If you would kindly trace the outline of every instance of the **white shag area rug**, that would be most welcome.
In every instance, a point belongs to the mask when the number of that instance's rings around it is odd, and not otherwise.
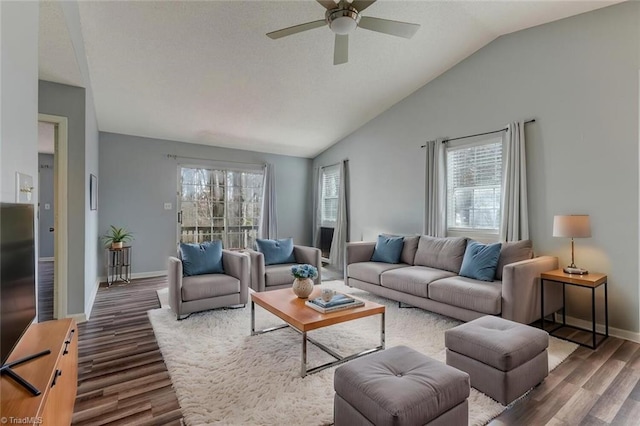
[[[250,337],[250,307],[235,309],[221,309],[194,314],[179,322],[168,307],[166,289],[158,292],[163,308],[149,311],[149,316],[174,387],[187,425],[330,425],[333,420],[333,379],[335,367],[300,378],[301,335],[288,328]],[[332,288],[386,305],[386,347],[405,345],[445,363],[444,331],[462,322],[415,308],[399,308],[396,302],[345,286],[342,281],[322,282],[322,287]],[[377,346],[379,342],[380,316],[376,315],[312,332],[308,335],[346,355]],[[484,425],[507,408],[473,388],[469,400],[469,425]],[[551,337],[549,349],[549,370],[555,368],[577,348],[575,344]],[[278,318],[256,305],[256,328],[261,329],[283,323]],[[309,343],[308,348],[309,368],[334,359]]]

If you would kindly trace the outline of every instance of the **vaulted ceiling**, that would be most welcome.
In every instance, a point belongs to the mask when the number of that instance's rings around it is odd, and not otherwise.
[[[269,39],[265,34],[278,29],[324,18],[325,9],[316,1],[117,1],[79,2],[80,21],[99,127],[103,131],[312,158],[496,38],[505,34],[606,6],[619,1],[404,1],[380,0],[365,10],[362,15],[420,24],[422,28],[409,40],[357,28],[350,36],[348,64],[333,66],[334,35],[327,26],[276,40]],[[61,8],[53,2],[41,2],[40,79],[83,86]]]

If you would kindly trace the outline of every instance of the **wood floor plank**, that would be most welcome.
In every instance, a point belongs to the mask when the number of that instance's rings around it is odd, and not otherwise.
[[[640,373],[633,369],[625,366],[616,376],[591,410],[589,414],[594,417],[608,423],[612,422],[622,405],[630,396],[632,392],[637,385],[640,379]]]
[[[169,375],[147,314],[148,309],[160,308],[156,290],[167,286],[166,277],[152,279],[136,280],[129,284],[100,288],[96,297],[90,320],[79,325],[79,358],[78,391],[74,413],[73,424],[78,426],[101,425],[182,425],[182,414]]]
[[[599,395],[584,388],[580,388],[563,406],[553,417],[552,419],[556,419],[568,424],[580,424],[582,420],[589,412],[598,400]]]

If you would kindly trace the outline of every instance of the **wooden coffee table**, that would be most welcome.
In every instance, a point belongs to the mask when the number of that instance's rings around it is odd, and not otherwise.
[[[289,327],[300,333],[302,338],[301,377],[344,363],[348,361],[385,348],[385,306],[369,301],[363,300],[365,306],[323,314],[305,305],[306,299],[301,299],[296,296],[291,289],[281,289],[265,292],[251,293],[251,335],[257,335]],[[347,356],[343,356],[307,335],[309,331],[374,315],[381,313],[380,346]],[[255,326],[255,308],[256,304],[283,320],[287,324],[256,331]],[[310,369],[307,365],[307,342],[312,343],[337,360]],[[312,299],[320,296],[321,288],[316,288],[308,298]]]

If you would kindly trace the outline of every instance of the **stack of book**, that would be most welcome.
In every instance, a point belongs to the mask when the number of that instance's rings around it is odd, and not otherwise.
[[[343,294],[335,294],[329,302],[325,301],[319,297],[305,302],[306,305],[322,313],[326,313],[363,306],[364,302]]]

